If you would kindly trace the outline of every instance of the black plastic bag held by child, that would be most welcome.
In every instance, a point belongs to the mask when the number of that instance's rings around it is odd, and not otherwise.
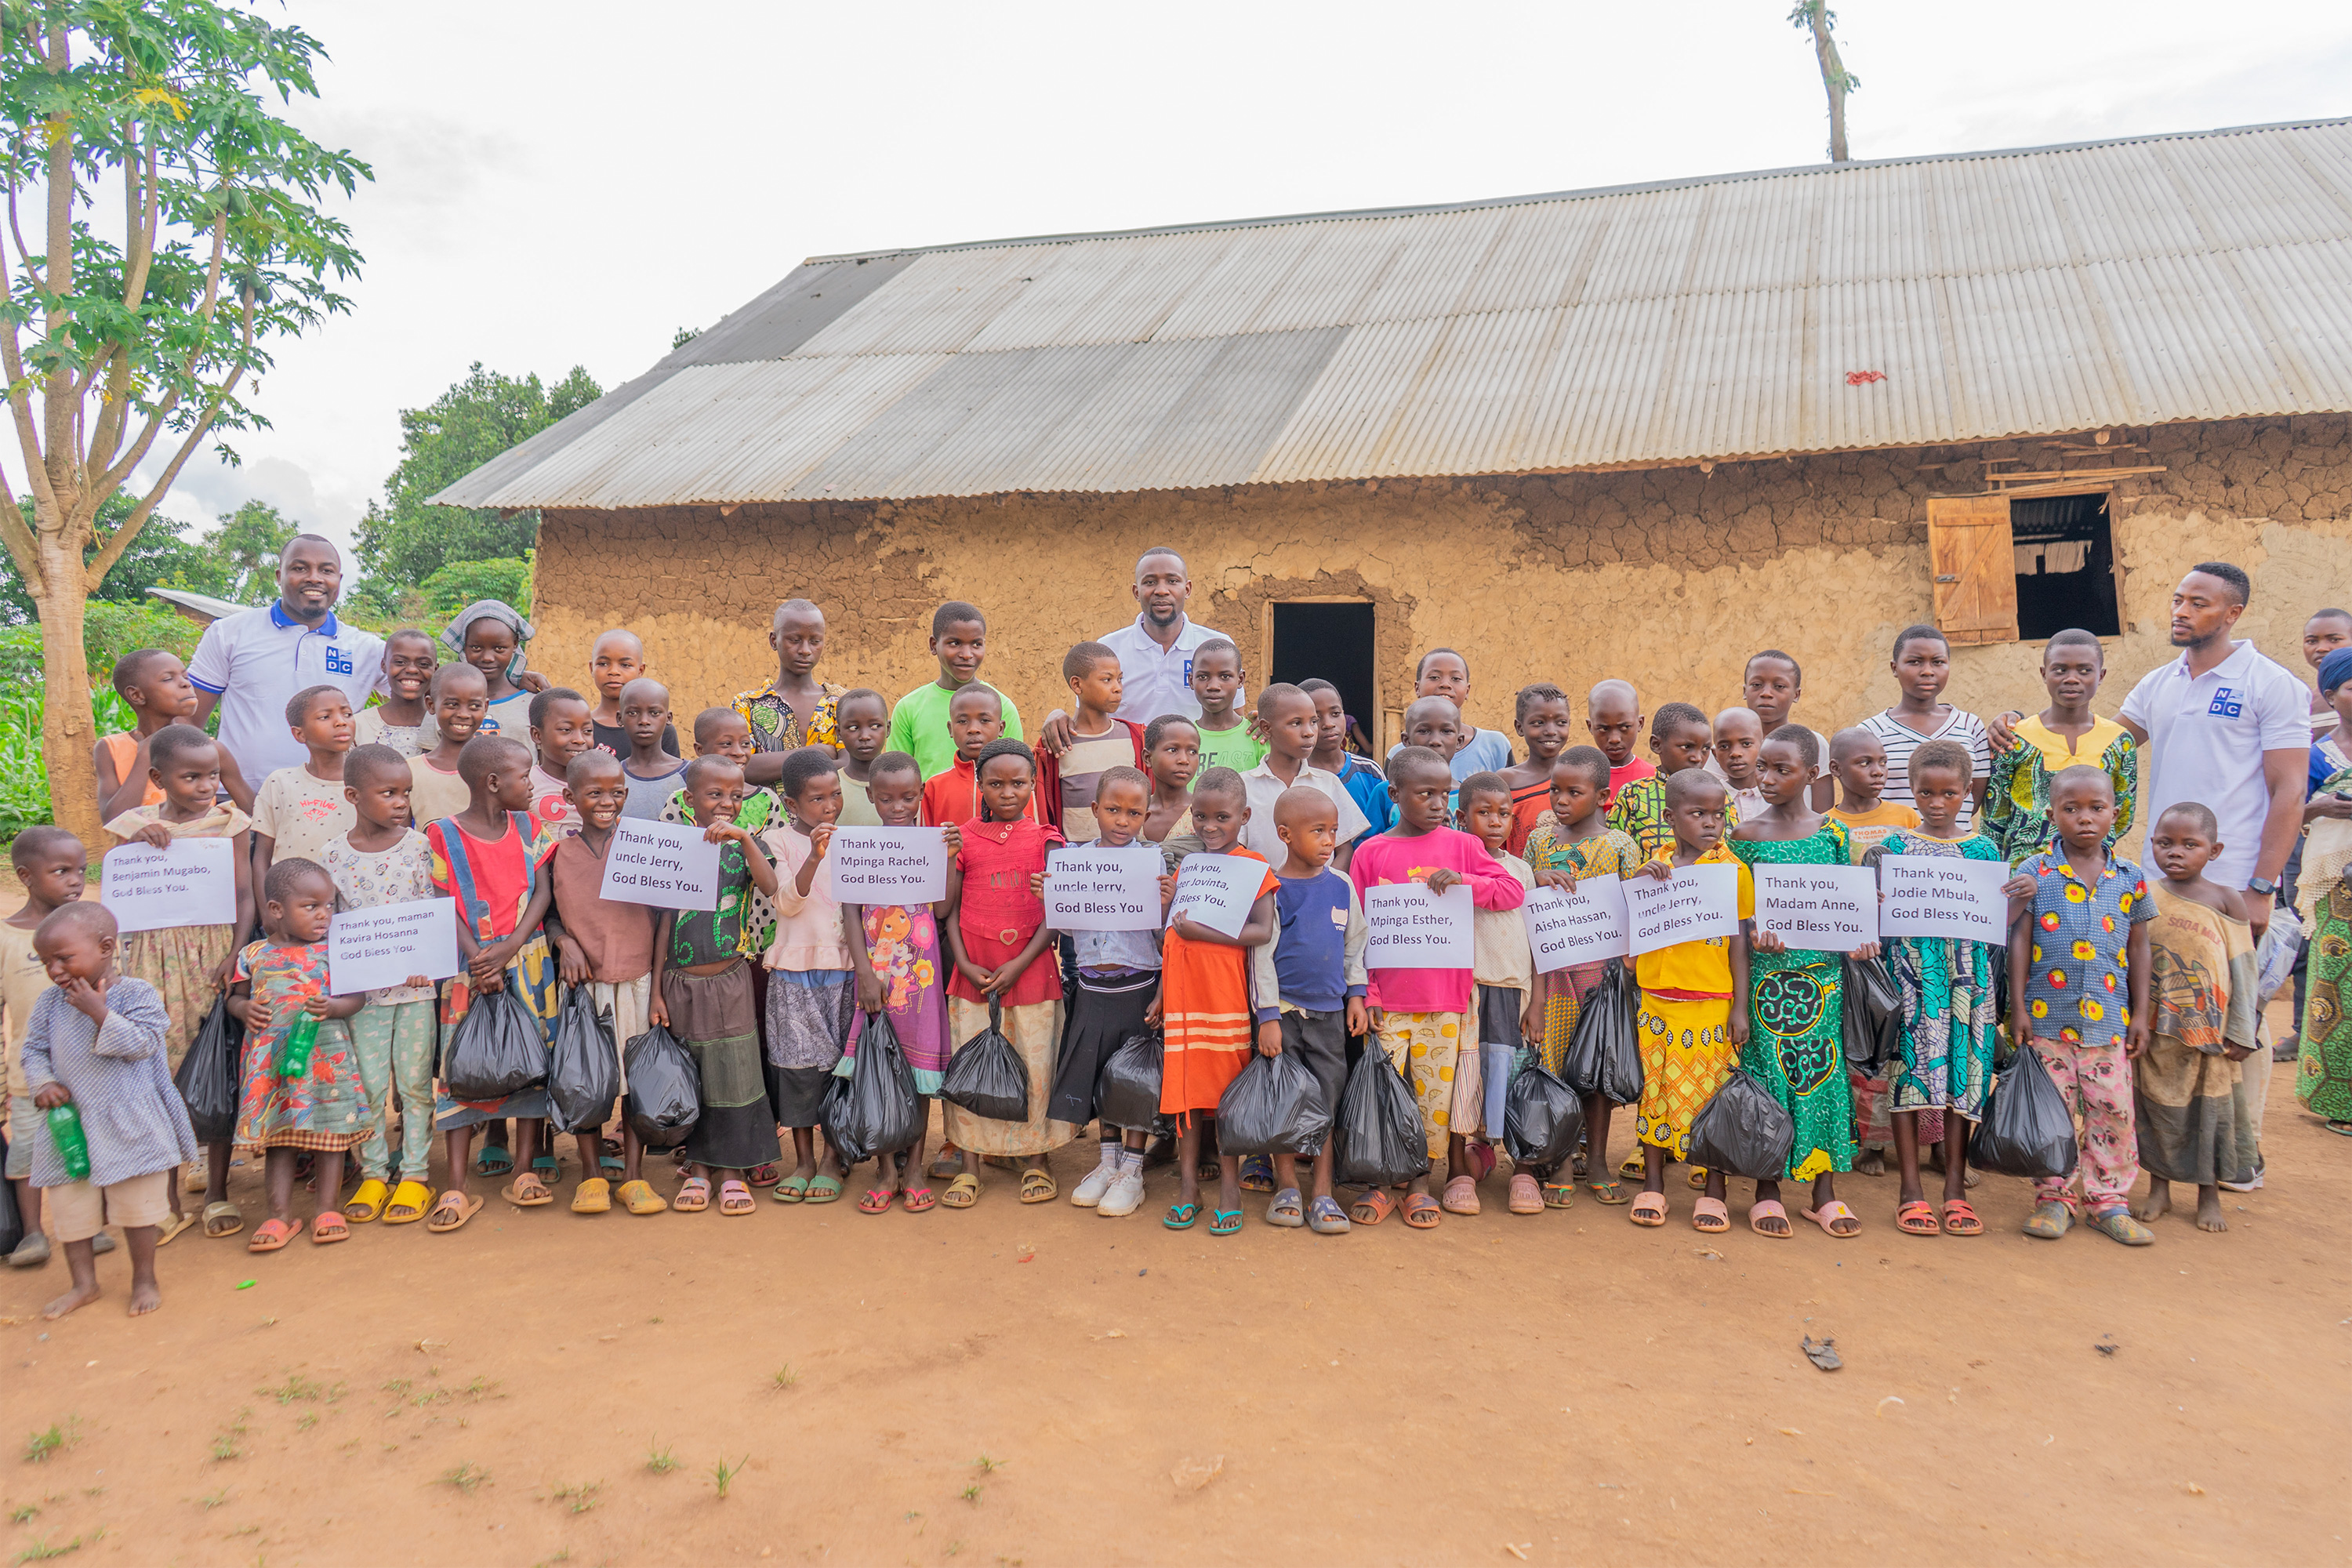
[[[1982,1121],[1971,1133],[1967,1158],[1979,1168],[2021,1178],[2063,1178],[2072,1173],[2078,1160],[2078,1148],[2073,1119],[2064,1100],[2035,1050],[2024,1047],[1999,1077],[1984,1106]]]
[[[1848,954],[1843,961],[1842,1016],[1843,1047],[1847,1063],[1868,1070],[1900,1057],[1901,997],[1884,957],[1859,959]]]
[[[1215,1117],[1220,1154],[1241,1156],[1268,1154],[1311,1155],[1320,1150],[1331,1129],[1332,1112],[1315,1077],[1292,1052],[1256,1057],[1245,1065],[1222,1095]]]
[[[544,1079],[549,1068],[549,1051],[538,1025],[512,992],[502,988],[475,996],[450,1037],[443,1076],[451,1099],[463,1103],[492,1102]]]
[[[232,1142],[237,1112],[244,1025],[228,1011],[226,994],[215,999],[173,1081],[186,1107],[194,1137],[200,1145]]]
[[[1345,1184],[1383,1186],[1422,1176],[1429,1168],[1426,1129],[1413,1091],[1376,1039],[1370,1040],[1344,1085],[1334,1131],[1339,1139],[1335,1160],[1335,1178]]]
[[[1783,1180],[1795,1137],[1793,1118],[1759,1078],[1743,1068],[1735,1068],[1716,1094],[1693,1120],[1686,1160],[1691,1166],[1759,1180]]]
[[[911,1068],[886,1014],[868,1014],[859,1032],[850,1078],[835,1078],[822,1109],[824,1135],[852,1165],[869,1157],[910,1147],[923,1130],[921,1106]]]
[[[1520,1169],[1556,1167],[1570,1158],[1585,1129],[1580,1098],[1564,1079],[1543,1068],[1539,1061],[1531,1061],[1511,1079],[1506,1096],[1504,1142],[1514,1164]]]
[[[1028,1075],[1025,1064],[1001,1028],[1001,1002],[991,999],[989,1026],[956,1049],[942,1080],[939,1097],[982,1119],[1024,1123],[1029,1116]]]
[[[1125,1039],[1102,1066],[1096,1089],[1097,1117],[1105,1126],[1124,1129],[1149,1129],[1158,1117],[1162,1081],[1164,1037],[1159,1031],[1138,1032]]]
[[[1598,986],[1583,1000],[1560,1076],[1580,1097],[1601,1093],[1614,1105],[1631,1105],[1639,1100],[1643,1084],[1642,1061],[1635,1036],[1636,986],[1633,973],[1623,960],[1611,960]]]
[[[629,1127],[647,1148],[671,1148],[687,1141],[699,1116],[699,1079],[695,1061],[666,1026],[655,1025],[628,1043],[625,1055],[626,1089],[624,1110]]]
[[[599,1131],[605,1125],[620,1095],[619,1060],[609,1017],[597,1012],[587,984],[572,985],[559,1009],[548,1073],[548,1086],[553,1130],[561,1134]]]

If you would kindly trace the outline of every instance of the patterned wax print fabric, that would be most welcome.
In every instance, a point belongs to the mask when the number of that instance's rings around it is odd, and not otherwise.
[[[1994,964],[2006,963],[2006,949],[1987,943],[1942,938],[1889,938],[1883,945],[1903,1001],[1902,1071],[1892,1075],[1892,1111],[1955,1111],[1971,1121],[1979,1119],[1990,1087],[2000,1019],[1996,1008]],[[1984,861],[1999,860],[1999,847],[1980,834],[1956,840],[1938,839],[1917,830],[1889,835],[1864,860],[1874,868],[1885,856],[1937,856]],[[1920,1138],[1941,1129],[1940,1117],[1932,1126],[1923,1119]]]
[[[2086,882],[2060,854],[2044,850],[2028,858],[2018,869],[2035,878],[2027,1009],[2035,1037],[2097,1045],[2122,1041],[2129,1024],[2126,973],[2128,926],[2151,920],[2156,912],[2144,875],[2136,864],[2107,857],[2098,873]]]
[[[1555,818],[1548,812],[1539,817],[1526,844],[1525,858],[1533,871],[1565,870],[1580,879],[1588,876],[1622,875],[1642,863],[1643,856],[1632,838],[1617,829],[1605,829],[1594,837],[1579,842],[1566,841]],[[1538,975],[1535,987],[1543,1020],[1541,1039],[1532,1042],[1547,1071],[1560,1072],[1585,998],[1598,984],[1607,965],[1597,963],[1572,967]]]
[[[373,1121],[358,1058],[346,1020],[320,1019],[307,1071],[295,1077],[282,1076],[278,1067],[281,1053],[307,1000],[330,994],[327,943],[294,944],[266,939],[250,943],[239,953],[235,977],[250,983],[251,1007],[263,1023],[248,1026],[246,1037],[243,1080],[235,1142],[243,1147],[289,1147],[320,1152],[341,1152],[362,1143]]]
[[[2024,719],[2015,727],[2016,742],[1991,763],[1982,830],[2000,846],[2004,860],[2012,867],[2050,846],[2053,832],[2050,816],[2050,781],[2068,765],[2095,765],[2108,774],[2114,787],[2117,812],[2105,845],[2109,849],[2128,832],[2134,820],[2138,774],[2137,749],[2128,731],[2111,719],[2095,719],[2090,731],[2072,742],[2047,728],[2037,716]]]
[[[2158,912],[2148,927],[2153,1014],[2150,1046],[2133,1067],[2137,1142],[2141,1165],[2156,1179],[2207,1184],[2251,1180],[2256,1161],[2255,1126],[2238,1112],[2244,1069],[2226,1051],[2268,1048],[2256,1037],[2256,960],[2250,925],[2158,884],[2150,892]]]
[[[1790,949],[1776,952],[1750,951],[1750,1035],[1741,1062],[1770,1089],[1794,1120],[1796,1133],[1785,1174],[1797,1182],[1851,1170],[1853,1152],[1853,1109],[1843,1069],[1843,954],[1832,952]],[[1793,840],[1735,840],[1729,847],[1747,865],[1844,865],[1848,862],[1851,844],[1842,825],[1826,820],[1813,834]]]
[[[773,679],[760,687],[736,695],[731,705],[749,725],[755,749],[762,752],[789,752],[811,744],[839,750],[836,724],[838,700],[849,689],[834,683],[820,682],[823,697],[804,721],[777,690]]]

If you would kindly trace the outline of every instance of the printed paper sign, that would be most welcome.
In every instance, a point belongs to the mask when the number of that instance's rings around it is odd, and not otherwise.
[[[1361,896],[1368,933],[1362,957],[1368,969],[1471,969],[1475,963],[1475,910],[1470,886],[1459,883],[1433,896],[1425,885],[1415,882],[1365,888]]]
[[[1164,863],[1160,849],[1143,845],[1115,847],[1093,845],[1050,849],[1044,889],[1046,926],[1055,931],[1154,931],[1160,929],[1161,910],[1159,883]]]
[[[1631,952],[1636,955],[1683,942],[1735,935],[1738,931],[1738,867],[1720,863],[1679,868],[1670,879],[1661,881],[1648,876],[1627,877],[1622,881],[1628,908],[1628,933]]]
[[[943,829],[935,826],[905,828],[838,827],[829,841],[826,856],[826,892],[835,902],[860,904],[915,904],[945,899],[950,861]]]
[[[1999,944],[2006,942],[2008,902],[2000,889],[2013,874],[2000,860],[1983,861],[1929,856],[1892,856],[1882,858],[1880,929],[1885,936],[1962,939]]]
[[[1528,891],[1521,910],[1538,974],[1628,955],[1627,903],[1621,879],[1612,874],[1580,879],[1573,891],[1542,885]]]
[[[1267,868],[1265,862],[1247,857],[1195,852],[1183,858],[1169,915],[1170,924],[1184,917],[1228,936],[1237,936],[1246,923]]]
[[[669,824],[654,820],[625,818],[616,823],[609,847],[600,892],[604,899],[674,910],[709,911],[717,909],[721,844],[706,841],[703,828],[688,824]]]
[[[100,901],[113,914],[122,933],[184,926],[229,925],[236,921],[235,841],[223,837],[176,839],[166,849],[138,842],[124,844],[108,852],[103,858]]]
[[[1849,952],[1879,940],[1877,882],[1870,868],[1853,866],[1758,864],[1753,868],[1757,930],[1779,936],[1790,948]]]
[[[330,994],[338,996],[401,985],[415,975],[436,981],[460,973],[454,899],[436,898],[338,913],[332,918],[329,936]]]

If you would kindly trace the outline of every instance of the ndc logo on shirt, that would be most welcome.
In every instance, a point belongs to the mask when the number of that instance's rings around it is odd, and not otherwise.
[[[1192,658],[1188,655],[1184,659],[1182,679],[1185,685],[1189,688],[1193,664]]]
[[[2241,716],[2242,709],[2242,694],[2226,687],[2217,689],[2208,710],[2209,716],[2234,719]]]
[[[331,674],[347,676],[354,673],[354,665],[351,657],[339,648],[330,645],[324,648],[325,669]]]

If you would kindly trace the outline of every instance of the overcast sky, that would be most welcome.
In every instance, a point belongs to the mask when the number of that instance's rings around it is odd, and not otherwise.
[[[1648,0],[1643,5],[1297,4],[846,5],[711,1],[682,14],[594,0],[299,0],[284,12],[326,46],[320,100],[291,110],[307,131],[372,162],[377,175],[345,212],[368,263],[350,313],[287,345],[255,401],[275,427],[238,437],[241,468],[198,458],[165,509],[201,521],[254,496],[344,540],[399,457],[396,410],[427,403],[472,363],[551,379],[582,363],[608,389],[666,353],[676,328],[708,326],[813,255],[991,237],[1527,194],[1825,161],[1825,108],[1809,42],[1786,23],[1787,0]],[[1867,159],[2352,114],[2352,6],[2336,0],[1951,3],[1843,0],[1838,37],[1862,88],[1849,104],[1853,155]]]

